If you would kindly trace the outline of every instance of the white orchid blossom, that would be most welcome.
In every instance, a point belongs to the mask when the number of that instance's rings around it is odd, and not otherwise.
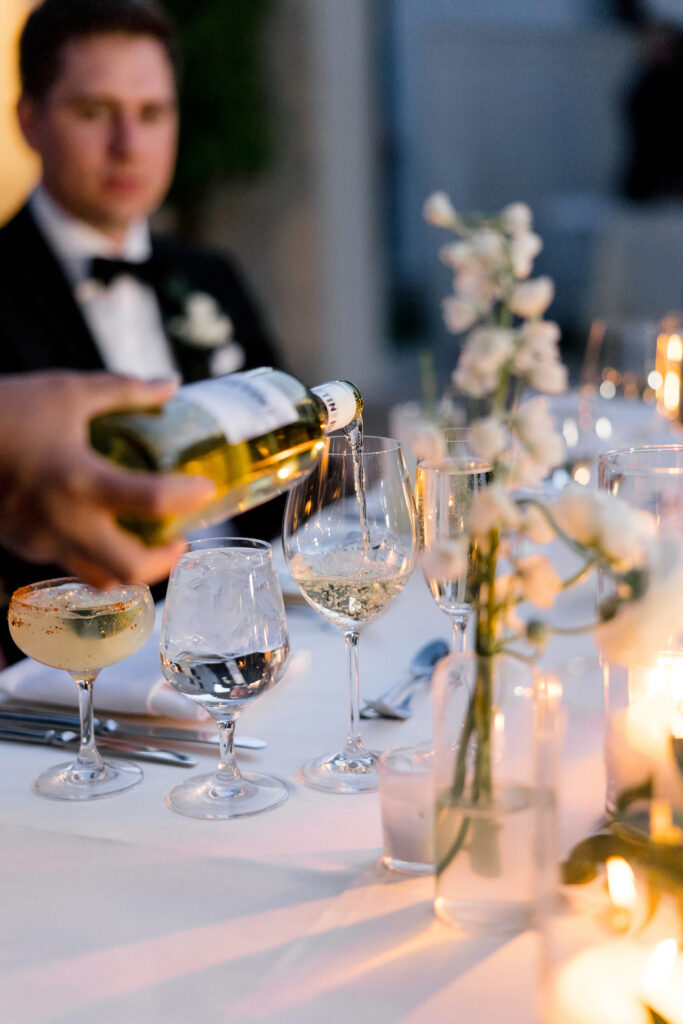
[[[567,386],[567,370],[561,359],[559,325],[545,316],[554,296],[554,282],[547,276],[532,277],[534,260],[543,247],[540,237],[534,233],[532,213],[525,203],[511,203],[494,217],[460,217],[445,193],[434,193],[425,204],[426,219],[450,231],[457,237],[439,251],[442,261],[453,270],[452,294],[443,300],[443,317],[451,333],[466,332],[452,378],[457,391],[482,402],[482,413],[470,425],[469,443],[473,454],[492,463],[494,482],[476,492],[471,503],[470,557],[476,562],[477,653],[494,656],[515,640],[540,645],[554,627],[538,621],[525,628],[515,614],[516,605],[527,600],[541,608],[551,608],[560,592],[597,567],[614,582],[613,597],[602,608],[603,621],[597,637],[610,657],[622,652],[639,656],[651,643],[665,645],[669,636],[683,630],[683,541],[670,540],[667,559],[655,542],[655,523],[651,515],[632,509],[609,493],[569,485],[551,507],[527,495],[512,496],[516,488],[537,489],[565,457],[564,440],[555,427],[546,397],[563,393]],[[513,535],[521,533],[529,544],[542,545],[559,538],[579,560],[579,568],[563,582],[546,556],[521,550]],[[461,567],[465,541],[455,549],[438,552],[441,566]],[[541,394],[528,399],[531,390]]]
[[[514,237],[527,233],[531,230],[533,221],[532,212],[527,204],[520,202],[516,202],[507,205],[503,208],[500,214],[500,220],[503,231]]]
[[[426,201],[423,208],[423,213],[425,220],[436,226],[450,228],[454,228],[458,222],[457,215],[451,201],[445,192],[438,191],[431,194]]]
[[[493,461],[504,452],[509,443],[509,434],[505,427],[497,418],[490,416],[474,421],[470,429],[469,444],[474,454],[484,459]]]
[[[538,607],[551,608],[554,604],[556,598],[562,587],[562,580],[547,557],[540,554],[533,554],[517,560],[515,569],[519,582],[520,590],[523,598]]]
[[[554,283],[550,277],[544,276],[523,281],[515,286],[509,301],[510,311],[523,318],[530,318],[541,317],[551,304],[554,296]]]

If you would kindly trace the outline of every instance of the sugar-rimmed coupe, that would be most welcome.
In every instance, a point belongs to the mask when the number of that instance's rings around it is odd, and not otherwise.
[[[74,761],[60,764],[43,773],[34,781],[33,789],[42,796],[65,800],[87,800],[111,795],[130,788],[142,780],[142,769],[129,762],[112,764],[103,760],[96,747],[93,729],[93,684],[100,670],[123,660],[135,652],[150,636],[154,622],[154,607],[149,587],[139,584],[124,584],[102,591],[71,576],[37,583],[20,588],[12,595],[8,615],[10,632],[17,646],[27,655],[40,663],[69,672],[77,684],[81,727],[79,752]]]

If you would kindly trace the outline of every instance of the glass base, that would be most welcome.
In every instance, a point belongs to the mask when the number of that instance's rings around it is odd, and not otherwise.
[[[165,798],[166,805],[171,809],[186,816],[208,820],[223,820],[256,814],[273,809],[288,799],[289,791],[284,781],[270,775],[251,773],[243,775],[236,783],[221,783],[214,772],[192,777],[172,789]]]
[[[417,862],[401,860],[397,858],[384,855],[381,859],[383,864],[391,870],[400,873],[416,875],[428,875],[433,874],[435,869],[433,863],[424,862]]]
[[[69,800],[74,801],[95,799],[113,795],[131,788],[140,783],[143,777],[142,768],[128,761],[115,765],[106,761],[97,767],[90,768],[72,761],[54,766],[43,773],[35,780],[32,787],[34,792],[41,796],[57,800]]]
[[[378,787],[378,778],[376,766],[376,755],[369,751],[363,750],[350,755],[345,753],[327,754],[303,764],[298,773],[299,780],[310,787],[327,792],[350,794],[376,791]]]

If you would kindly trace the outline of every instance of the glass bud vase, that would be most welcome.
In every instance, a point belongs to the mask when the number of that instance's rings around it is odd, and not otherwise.
[[[522,931],[533,922],[537,886],[548,849],[553,848],[553,747],[552,702],[531,665],[502,655],[487,659],[468,651],[451,655],[439,664],[434,678],[435,865],[435,911],[440,918],[467,931],[506,934]]]

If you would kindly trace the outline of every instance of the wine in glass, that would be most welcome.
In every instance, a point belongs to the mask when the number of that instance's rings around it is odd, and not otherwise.
[[[420,564],[426,582],[437,605],[451,619],[454,652],[463,650],[466,645],[466,630],[471,615],[474,590],[478,583],[476,547],[470,537],[470,512],[474,494],[491,482],[493,473],[491,463],[461,452],[437,462],[422,462],[418,464],[416,482],[417,495],[416,499],[421,551]]]
[[[385,610],[403,588],[414,567],[417,550],[417,536],[414,499],[401,444],[393,439],[366,436],[361,450],[344,435],[328,437],[322,457],[314,472],[289,493],[284,515],[283,548],[289,571],[308,603],[343,632],[346,641],[350,718],[346,744],[340,752],[323,755],[303,764],[298,777],[313,788],[340,793],[366,792],[377,788],[376,757],[363,746],[359,724],[358,651],[359,630]]]
[[[148,586],[135,584],[121,585],[102,591],[74,578],[60,578],[21,587],[12,594],[8,615],[10,632],[16,644],[26,655],[43,664],[68,671],[77,683],[80,715],[80,749],[74,761],[58,765],[40,775],[34,784],[34,790],[42,796],[67,800],[83,800],[106,796],[128,789],[141,781],[142,771],[137,765],[127,762],[114,765],[103,760],[96,747],[93,730],[93,683],[101,669],[121,661],[136,651],[150,636],[154,622],[154,606]]]
[[[235,722],[241,711],[280,680],[287,666],[290,652],[283,598],[269,543],[251,538],[210,538],[194,540],[173,569],[169,582],[162,623],[160,649],[163,674],[173,687],[207,710],[217,723],[220,743],[219,762],[215,772],[191,777],[170,791],[165,801],[170,808],[187,816],[206,819],[223,819],[251,815],[276,807],[288,797],[287,787],[280,779],[264,774],[241,774],[233,750]]]

